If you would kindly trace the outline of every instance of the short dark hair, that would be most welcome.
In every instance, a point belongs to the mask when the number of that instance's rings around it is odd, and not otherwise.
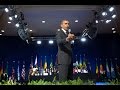
[[[70,21],[66,19],[62,19],[64,20],[61,20],[60,24],[61,24],[65,21]]]

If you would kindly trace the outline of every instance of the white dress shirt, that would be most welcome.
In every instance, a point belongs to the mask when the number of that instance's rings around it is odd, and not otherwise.
[[[63,28],[60,30],[64,30],[62,31],[67,35],[66,29],[65,31]]]

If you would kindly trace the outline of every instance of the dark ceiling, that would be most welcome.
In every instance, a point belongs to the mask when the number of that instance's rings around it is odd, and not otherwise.
[[[92,21],[94,17],[94,11],[98,11],[97,12],[102,8],[103,8],[103,5],[15,5],[17,11],[20,12],[20,11],[23,12],[25,20],[28,24],[28,28],[33,30],[31,31],[33,32],[29,32],[33,34],[33,36],[50,35],[55,35],[56,31],[61,27],[59,25],[61,20],[64,19],[68,19],[70,22],[70,27],[72,31],[72,32],[76,33],[80,33],[86,28],[86,24],[88,24],[88,22]],[[5,31],[3,35],[4,36],[17,36],[17,30],[14,23],[8,24],[8,13],[7,13],[2,9],[0,9],[0,29]],[[103,23],[98,23],[98,33],[112,33],[112,29],[110,28],[115,27],[117,31],[117,33],[118,33],[120,29],[119,22],[120,24],[120,6],[118,5],[115,6],[115,7],[117,14],[117,18],[116,18],[111,22],[107,24]],[[75,22],[75,20],[78,20],[78,22]],[[42,21],[45,21],[45,23],[42,23]]]

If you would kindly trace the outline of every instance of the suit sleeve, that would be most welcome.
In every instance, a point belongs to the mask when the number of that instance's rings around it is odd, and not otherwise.
[[[62,38],[61,36],[61,32],[59,31],[57,31],[56,36],[56,40],[58,45],[63,45],[69,42],[66,41],[66,38]]]

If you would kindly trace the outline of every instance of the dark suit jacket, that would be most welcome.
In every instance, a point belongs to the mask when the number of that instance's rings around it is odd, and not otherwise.
[[[66,39],[67,35],[61,30],[58,30],[56,34],[56,39],[58,47],[58,55],[57,53],[58,57],[58,64],[65,64],[67,65],[71,64],[72,54],[72,52],[71,43],[66,41]]]

